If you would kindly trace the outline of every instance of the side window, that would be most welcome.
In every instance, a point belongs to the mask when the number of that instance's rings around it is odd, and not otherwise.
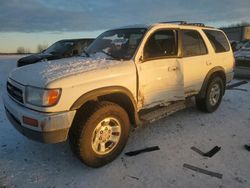
[[[203,30],[208,38],[214,49],[216,53],[218,53],[225,52],[230,50],[230,47],[225,35],[220,31],[212,30]]]
[[[182,33],[182,38],[183,52],[183,56],[185,57],[196,56],[203,55],[207,54],[207,49],[205,44],[201,36],[197,31],[193,30],[183,30]]]
[[[82,54],[83,52],[86,48],[87,46],[88,48],[88,41],[86,41],[82,40],[84,41],[79,41],[76,46],[76,48],[79,54]]]
[[[144,58],[147,59],[159,58],[163,57],[176,56],[177,54],[177,32],[174,30],[159,30],[152,34],[147,41],[144,48]]]

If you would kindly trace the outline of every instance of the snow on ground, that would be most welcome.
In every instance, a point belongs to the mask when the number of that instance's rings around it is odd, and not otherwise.
[[[215,113],[209,114],[201,113],[193,107],[186,109],[160,121],[138,128],[130,134],[130,138],[126,147],[122,154],[113,162],[99,169],[94,169],[87,167],[80,162],[71,152],[67,142],[53,145],[48,145],[39,143],[29,140],[16,131],[7,120],[5,114],[1,98],[0,101],[0,187],[88,187],[193,187],[223,187],[227,188],[244,187],[250,187],[250,152],[244,149],[243,145],[250,142],[250,100],[249,96],[250,88],[250,83],[239,87],[249,91],[227,90],[220,107]],[[4,90],[6,79],[9,71],[15,66],[15,62],[21,56],[0,56],[0,93]],[[223,178],[219,179],[183,168],[184,162],[205,169],[223,174]],[[203,157],[190,149],[193,145],[203,151],[207,151],[217,145],[223,147],[216,155],[211,158]],[[124,153],[132,150],[158,145],[160,150],[139,155],[132,157],[125,156]]]

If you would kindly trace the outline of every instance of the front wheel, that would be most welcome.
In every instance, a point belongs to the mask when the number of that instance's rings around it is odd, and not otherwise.
[[[74,142],[70,142],[73,150],[81,160],[87,165],[93,167],[99,167],[104,165],[110,162],[116,158],[121,152],[126,144],[128,138],[129,132],[130,124],[128,116],[126,112],[123,108],[116,104],[109,102],[101,102],[95,106],[91,113],[85,118],[79,118],[78,125],[76,125],[77,129],[73,130],[76,134],[71,134],[71,137],[74,136],[74,138],[70,138],[70,140],[74,140]]]
[[[214,76],[209,82],[206,89],[206,93],[204,98],[202,98],[196,97],[196,104],[197,108],[201,110],[201,111],[208,112],[210,113],[216,111],[219,106],[221,102],[223,96],[224,90],[224,83],[221,77],[217,76]]]

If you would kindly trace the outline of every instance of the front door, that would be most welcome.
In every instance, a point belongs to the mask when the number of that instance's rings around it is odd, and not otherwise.
[[[144,47],[143,52],[143,61],[137,65],[139,80],[139,100],[141,103],[142,108],[147,108],[152,107],[157,105],[166,104],[173,101],[184,100],[184,86],[182,70],[180,65],[182,60],[177,57],[178,52],[177,31],[175,30],[161,30],[156,31],[150,35]]]

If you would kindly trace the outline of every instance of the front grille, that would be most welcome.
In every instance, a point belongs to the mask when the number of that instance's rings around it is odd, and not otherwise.
[[[22,90],[18,88],[11,84],[12,83],[7,82],[7,90],[10,96],[14,98],[16,100],[21,103],[23,103],[23,94]]]

